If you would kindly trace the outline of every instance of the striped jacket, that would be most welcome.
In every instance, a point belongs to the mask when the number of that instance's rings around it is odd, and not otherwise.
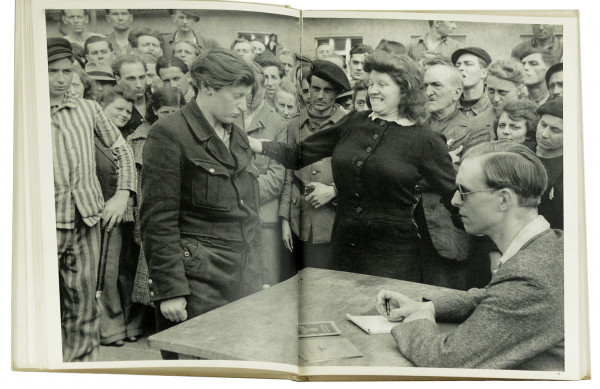
[[[102,109],[96,102],[73,97],[66,94],[61,104],[51,108],[51,122],[53,154],[56,220],[57,228],[72,229],[75,225],[76,210],[80,213],[84,222],[89,226],[95,225],[100,219],[104,203],[102,192],[96,173],[94,134],[113,152],[118,168],[117,190],[124,189],[135,193],[137,184],[133,155],[130,148],[122,137],[118,129],[105,115]]]

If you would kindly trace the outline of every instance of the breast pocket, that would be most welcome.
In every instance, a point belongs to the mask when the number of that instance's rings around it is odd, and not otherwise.
[[[231,203],[234,189],[231,183],[229,171],[223,166],[213,161],[202,160],[198,159],[189,159],[193,166],[194,172],[191,185],[192,191],[192,202],[194,206],[216,210],[227,211],[231,210]]]

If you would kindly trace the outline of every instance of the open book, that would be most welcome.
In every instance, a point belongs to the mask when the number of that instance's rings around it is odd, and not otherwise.
[[[88,30],[108,36],[112,30],[105,18],[107,3],[98,1],[72,2],[30,0],[17,3],[15,138],[15,188],[13,280],[13,364],[16,369],[103,371],[161,374],[279,378],[299,380],[463,377],[577,380],[589,375],[589,343],[583,178],[578,29],[578,18],[576,12],[530,13],[478,13],[428,14],[393,12],[305,11],[268,5],[221,2],[178,2],[179,7],[194,9],[204,14],[199,30],[222,47],[229,47],[235,39],[260,40],[268,47],[274,33],[278,45],[313,60],[316,47],[327,44],[347,62],[352,46],[362,43],[375,47],[382,38],[402,42],[407,46],[428,31],[428,19],[455,20],[457,27],[451,38],[461,46],[485,47],[492,59],[509,58],[513,46],[532,39],[531,24],[551,24],[559,27],[554,31],[563,46],[564,80],[564,118],[569,135],[564,138],[565,229],[564,293],[565,297],[564,334],[564,371],[518,371],[507,369],[443,369],[420,367],[400,353],[392,335],[386,332],[370,335],[348,320],[346,316],[375,316],[376,294],[382,289],[398,291],[414,299],[434,300],[456,292],[443,287],[348,272],[308,268],[282,282],[150,336],[147,349],[140,354],[110,353],[117,356],[94,362],[66,363],[62,360],[61,315],[57,258],[56,223],[53,201],[54,190],[46,52],[46,38],[68,34],[62,21],[61,9],[83,6],[89,11]],[[167,40],[173,36],[174,26],[167,10],[174,2],[127,0],[112,4],[133,10],[136,26],[157,29]],[[175,362],[161,360],[159,350],[177,353],[182,360]],[[458,323],[440,323],[439,331],[452,334]],[[299,338],[299,328],[317,335]]]

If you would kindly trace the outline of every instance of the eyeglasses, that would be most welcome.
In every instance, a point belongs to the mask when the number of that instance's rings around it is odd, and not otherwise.
[[[482,192],[495,191],[499,189],[494,188],[478,190],[474,191],[466,192],[464,192],[462,187],[461,185],[457,185],[457,190],[460,196],[461,202],[463,202],[465,201],[465,197],[466,195],[475,193]]]

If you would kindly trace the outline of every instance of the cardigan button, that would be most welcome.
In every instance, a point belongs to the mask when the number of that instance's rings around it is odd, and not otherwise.
[[[357,164],[358,167],[361,167],[363,165],[363,161],[358,161]]]
[[[315,171],[314,169],[312,172],[313,175],[316,175],[317,173],[316,169]]]
[[[368,146],[366,150],[368,154],[369,153],[372,151],[372,147],[369,146],[369,148]]]
[[[382,120],[381,120],[379,124],[381,125],[379,126],[383,126],[382,127],[386,125],[386,122]]]
[[[148,283],[149,285],[152,284],[153,280],[152,282],[152,279],[148,279]]]
[[[152,290],[150,293],[150,296],[154,296],[154,292]]]
[[[358,213],[362,212],[362,208],[361,207],[357,207],[356,210],[357,214]]]
[[[373,136],[373,140],[374,138],[375,140],[379,138],[379,134],[374,134]]]

